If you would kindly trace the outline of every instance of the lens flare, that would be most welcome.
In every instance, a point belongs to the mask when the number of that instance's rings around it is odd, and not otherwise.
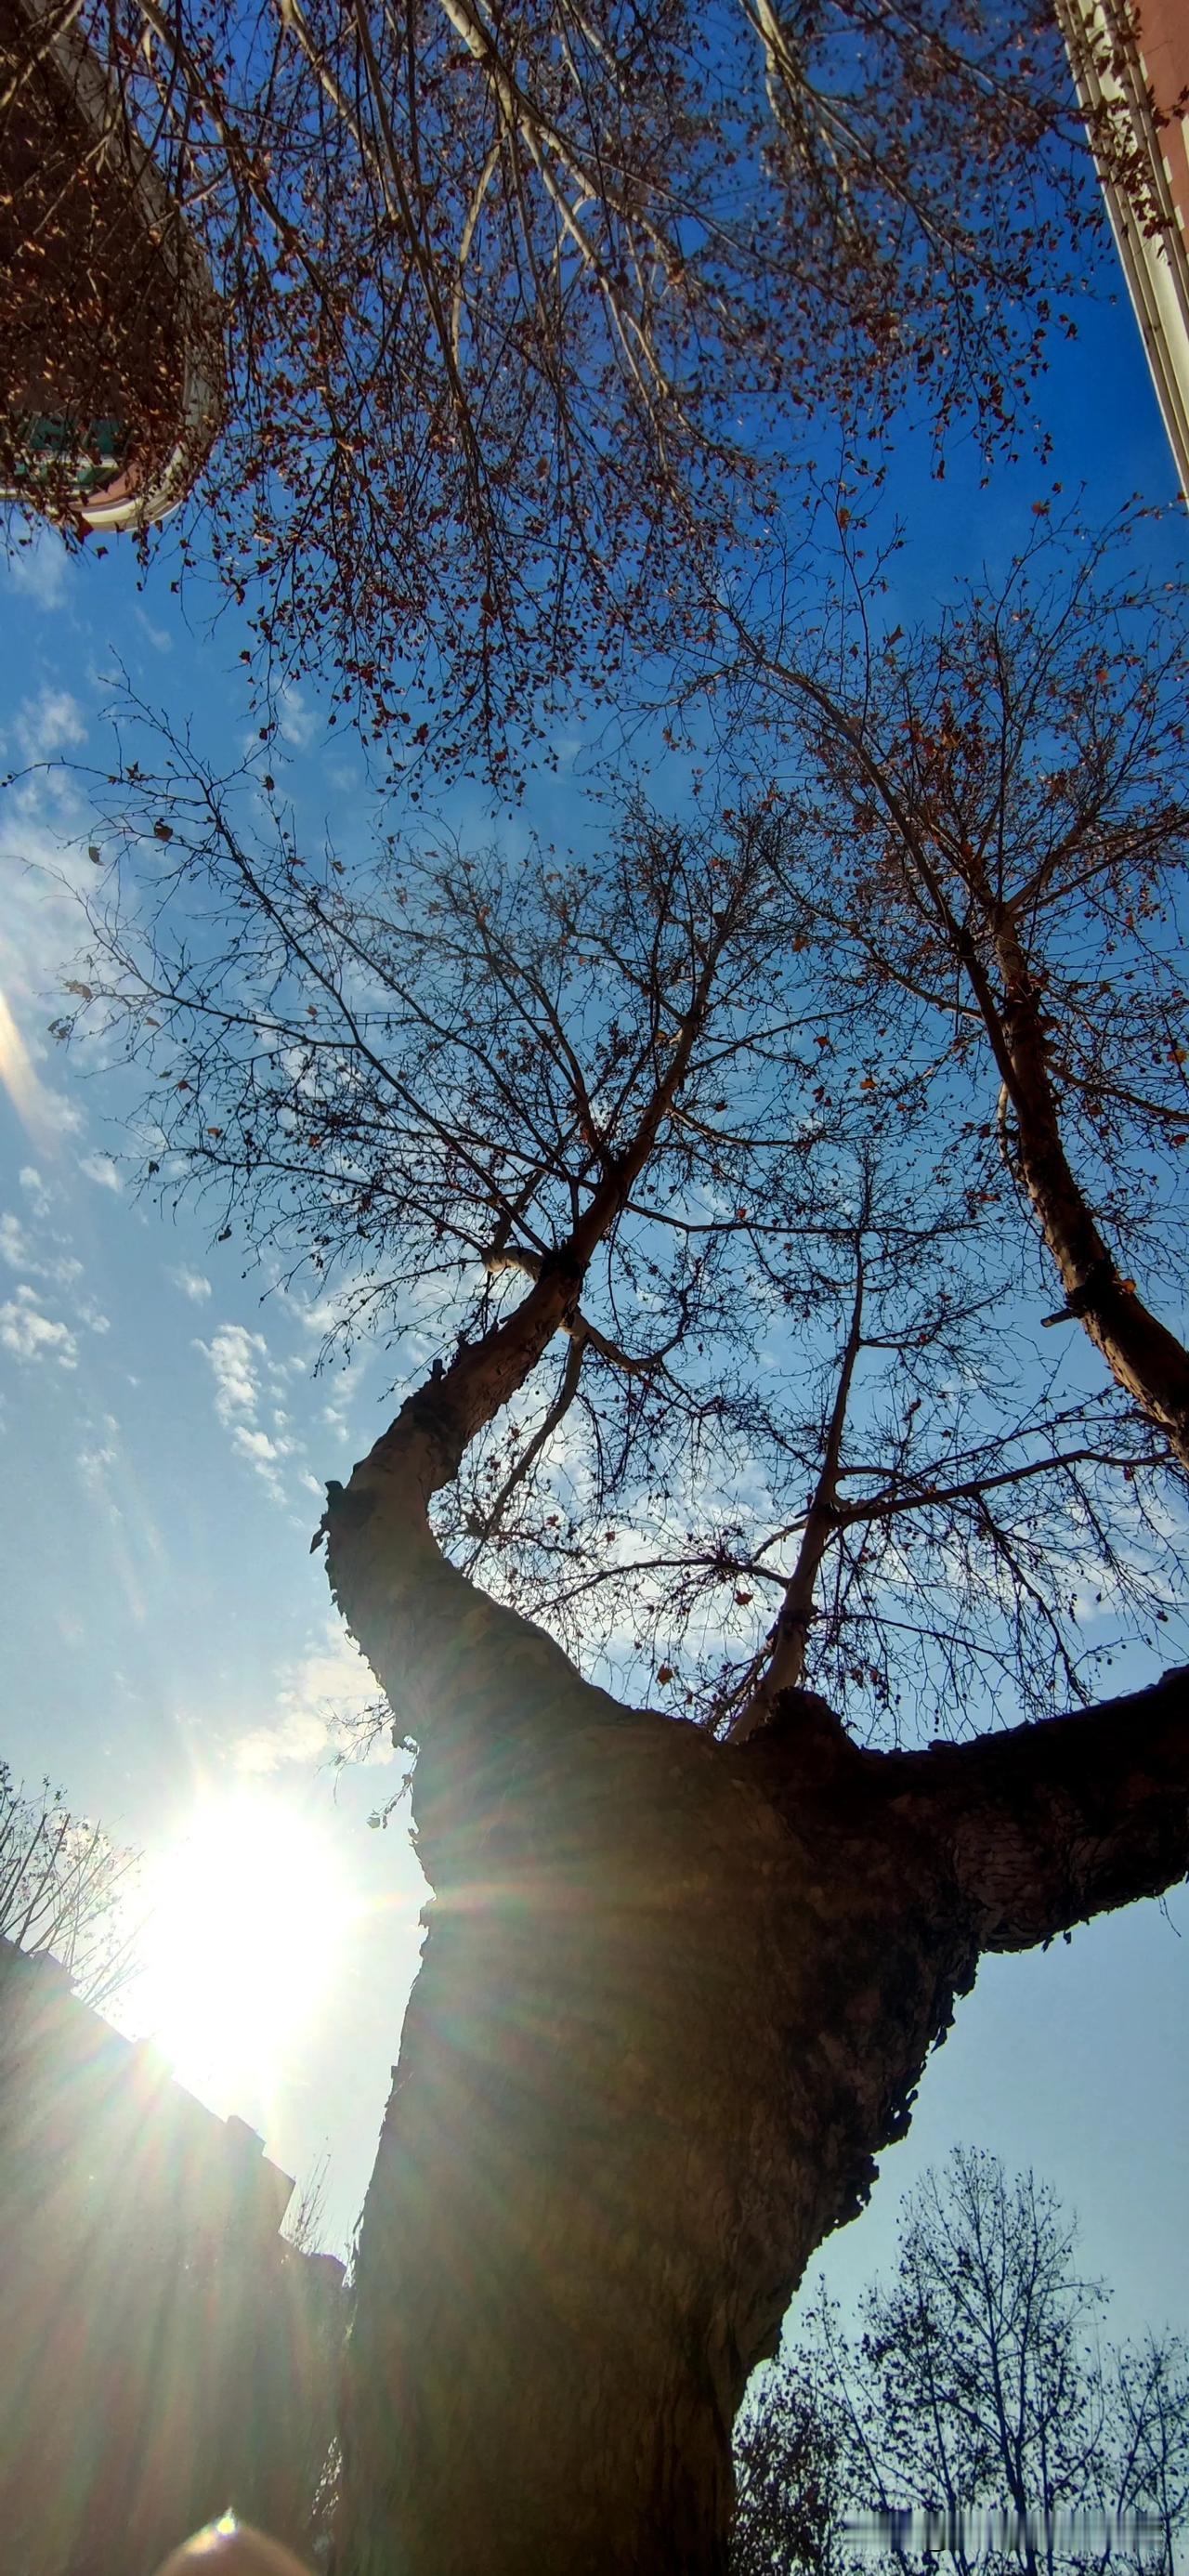
[[[30,1056],[7,998],[0,987],[0,1084],[7,1093],[26,1131],[37,1141],[43,1141],[49,1124],[41,1088]]]

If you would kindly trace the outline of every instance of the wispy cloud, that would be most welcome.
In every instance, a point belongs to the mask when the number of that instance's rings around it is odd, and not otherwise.
[[[87,1484],[97,1490],[103,1487],[110,1472],[118,1463],[119,1424],[114,1416],[107,1413],[91,1431],[78,1453],[78,1468]]]
[[[173,648],[173,640],[168,630],[155,625],[141,606],[137,605],[134,611],[136,622],[155,651],[161,655],[171,653]]]
[[[32,765],[53,759],[64,750],[78,747],[86,738],[86,722],[79,701],[67,690],[46,683],[35,697],[26,699],[19,710],[14,727],[15,740],[24,758]]]
[[[275,1498],[284,1499],[278,1467],[294,1453],[295,1443],[284,1434],[288,1417],[275,1401],[284,1380],[271,1361],[265,1337],[237,1324],[219,1326],[208,1343],[199,1339],[194,1345],[205,1355],[213,1375],[216,1416],[230,1434],[233,1450],[257,1471]]]
[[[29,1257],[28,1239],[18,1217],[10,1210],[0,1214],[0,1256],[12,1269],[24,1269],[28,1267]]]
[[[167,1275],[175,1286],[194,1304],[203,1304],[211,1298],[212,1284],[204,1275],[186,1266],[182,1265],[168,1269]]]
[[[226,1426],[232,1426],[240,1414],[255,1414],[260,1398],[260,1360],[268,1356],[265,1337],[236,1324],[218,1327],[209,1344],[199,1340],[196,1345],[208,1359],[215,1381],[215,1407],[219,1420]]]
[[[69,562],[64,542],[57,532],[43,524],[37,524],[27,534],[23,532],[9,550],[4,567],[6,585],[42,611],[52,611],[61,606],[67,589]]]
[[[86,814],[76,777],[53,764],[58,752],[78,744],[85,730],[80,702],[64,689],[47,689],[23,703],[5,751],[7,757],[51,764],[11,786],[0,809],[0,857],[5,891],[0,930],[0,1078],[40,1158],[55,1153],[65,1137],[84,1125],[79,1107],[47,1083],[45,1028],[51,1014],[49,999],[59,989],[84,932],[78,898],[89,891],[93,870],[86,855]]]
[[[328,1619],[323,1631],[309,1641],[300,1657],[282,1670],[273,1718],[243,1735],[233,1747],[232,1758],[241,1772],[267,1774],[287,1764],[313,1763],[323,1759],[351,1718],[360,1715],[378,1696],[374,1677],[338,1621]],[[392,1758],[386,1741],[375,1758],[386,1761]]]
[[[233,1444],[241,1454],[255,1461],[275,1461],[283,1452],[264,1430],[237,1423],[233,1431]]]
[[[73,1369],[78,1365],[77,1340],[66,1324],[43,1313],[38,1304],[36,1290],[27,1284],[18,1288],[15,1298],[0,1305],[0,1345],[19,1361],[27,1364],[52,1357],[62,1368]]]
[[[86,1287],[83,1263],[74,1253],[59,1214],[57,1194],[45,1185],[31,1165],[19,1175],[24,1187],[24,1208],[0,1210],[0,1263],[19,1275],[14,1297],[3,1306],[0,1345],[21,1362],[55,1357],[62,1366],[74,1368],[79,1356],[79,1335],[85,1331],[100,1335],[110,1332],[110,1322]]]
[[[79,1169],[81,1174],[97,1186],[118,1193],[123,1190],[123,1180],[112,1157],[103,1153],[91,1153],[79,1159]]]
[[[286,744],[297,750],[306,750],[316,737],[320,723],[317,711],[309,706],[296,683],[286,683],[280,691],[278,723],[281,735]]]
[[[43,1280],[60,1289],[71,1289],[82,1276],[82,1262],[55,1243],[49,1245],[12,1210],[0,1212],[0,1260],[29,1278]],[[45,1204],[35,1209],[35,1216],[44,1216],[47,1212]]]
[[[55,1138],[82,1123],[78,1112],[44,1084],[6,993],[0,986],[0,1087],[6,1092],[21,1123],[36,1143],[52,1148]]]

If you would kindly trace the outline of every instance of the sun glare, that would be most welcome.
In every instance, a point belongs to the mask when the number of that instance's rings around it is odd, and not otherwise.
[[[152,1867],[149,1914],[142,1946],[143,1972],[137,1996],[137,2021],[170,2062],[180,2081],[219,2109],[234,2108],[251,2117],[276,2082],[303,2029],[325,1999],[351,1909],[327,1834],[279,1798],[255,1794],[205,1804]]]

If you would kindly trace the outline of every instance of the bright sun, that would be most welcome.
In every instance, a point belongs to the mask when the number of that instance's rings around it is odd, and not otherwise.
[[[352,1908],[327,1836],[280,1798],[257,1793],[206,1802],[150,1868],[149,1917],[140,1947],[143,1969],[136,1997],[138,2023],[168,2059],[180,2081],[219,2108],[258,2111],[301,2031],[325,1997]]]

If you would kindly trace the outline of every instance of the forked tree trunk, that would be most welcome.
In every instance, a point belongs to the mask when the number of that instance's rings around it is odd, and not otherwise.
[[[925,1906],[923,1931],[904,1900],[937,1873],[917,1834],[893,1826],[862,1851],[821,1793],[788,1822],[736,1755],[656,1716],[536,1702],[526,1691],[513,1726],[494,1745],[441,1767],[430,1754],[418,1785],[419,1850],[437,1895],[365,2214],[350,2373],[343,2567],[354,2576],[524,2576],[524,2571],[719,2571],[725,2564],[731,2424],[750,2368],[774,2343],[789,2297],[814,2246],[864,2198],[872,2150],[900,2125],[906,2095],[973,1964],[974,1944],[949,1907]]]
[[[436,1552],[424,1514],[460,1437],[449,1376],[414,1400],[327,1512],[331,1580],[353,1630],[421,1749],[414,1790],[419,1852],[436,1896],[363,2220],[343,2422],[343,2500],[335,2576],[714,2576],[726,2566],[732,2419],[751,2367],[774,2348],[785,2306],[815,2246],[865,2199],[878,2149],[903,2130],[920,2068],[985,1947],[1024,1946],[1105,1905],[1167,1885],[1189,1861],[1189,1748],[1182,1677],[1119,1707],[924,1756],[861,1754],[820,1701],[793,1691],[748,1744],[729,1748],[586,1685],[544,1635],[474,1591]]]

